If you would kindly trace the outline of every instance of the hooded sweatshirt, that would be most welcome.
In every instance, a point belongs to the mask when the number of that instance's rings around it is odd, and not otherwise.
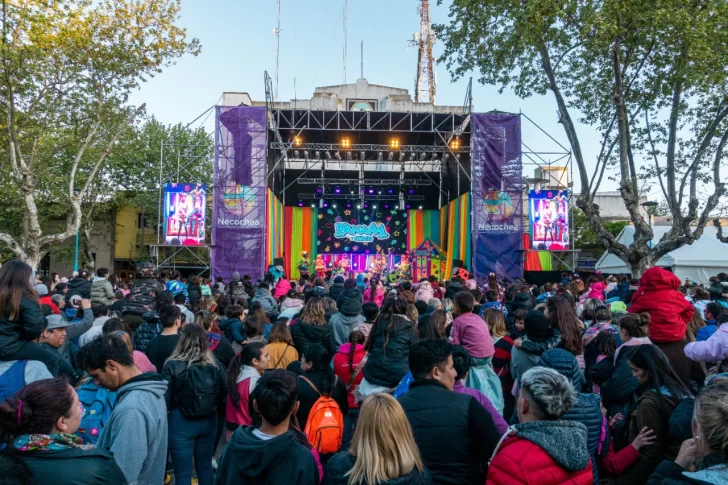
[[[465,313],[454,319],[450,337],[450,341],[454,344],[463,346],[473,358],[480,359],[494,356],[495,351],[488,327],[484,320],[476,314],[472,313]]]
[[[360,323],[367,321],[362,315],[348,316],[344,315],[341,311],[332,316],[329,322],[332,328],[335,340],[337,345],[342,345],[347,342],[351,332],[358,329]]]
[[[416,293],[415,294],[415,299],[418,301],[422,301],[428,304],[430,300],[434,298],[434,290],[432,286],[428,281],[423,281],[425,282],[420,283]]]
[[[216,484],[221,485],[276,484],[299,485],[313,485],[318,483],[318,476],[317,467],[311,452],[302,445],[298,443],[290,432],[268,439],[263,439],[256,434],[254,427],[241,427],[236,430],[226,448],[217,471]]]
[[[165,474],[168,439],[167,407],[164,398],[168,383],[157,373],[145,373],[128,380],[117,392],[117,400],[113,411],[105,425],[97,443],[97,448],[102,448],[111,452],[130,485],[149,485],[163,483]]]
[[[268,289],[263,288],[259,288],[256,292],[255,297],[251,300],[254,302],[259,302],[263,309],[266,314],[277,313],[277,302],[270,293]]]
[[[503,437],[490,462],[486,484],[491,485],[522,483],[545,485],[587,485],[593,482],[592,466],[587,448],[587,431],[583,424],[571,421],[537,421],[511,426]]]
[[[229,395],[226,402],[226,422],[248,426],[252,424],[252,418],[250,414],[248,405],[250,395],[260,377],[258,370],[251,366],[243,366],[239,375],[236,381],[236,385],[240,398],[239,406],[235,406]]]
[[[711,337],[704,341],[688,343],[685,347],[684,351],[686,356],[693,361],[713,363],[728,359],[728,323],[722,323]]]
[[[283,278],[278,280],[276,286],[275,284],[274,295],[273,293],[274,298],[279,300],[282,296],[286,295],[292,288],[291,283],[287,280]]]
[[[111,318],[107,316],[103,316],[95,319],[91,328],[80,336],[78,346],[82,347],[90,342],[99,336],[103,333],[103,324]]]

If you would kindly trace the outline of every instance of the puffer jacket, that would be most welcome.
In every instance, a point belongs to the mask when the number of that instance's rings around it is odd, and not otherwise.
[[[659,267],[655,267],[647,269],[641,278],[639,288],[632,298],[632,303],[629,309],[629,313],[638,313],[647,312],[650,316],[649,333],[652,342],[669,342],[680,341],[685,337],[687,326],[694,314],[694,308],[678,290],[681,283],[679,278],[673,274]]]
[[[376,304],[381,307],[384,300],[385,294],[384,290],[381,286],[378,287],[372,301],[371,291],[371,287],[368,287],[365,291],[363,297],[363,302],[369,302],[373,301]]]
[[[393,315],[394,323],[387,337],[388,318],[381,316],[371,330],[369,338],[371,345],[368,360],[363,370],[366,380],[371,384],[390,388],[394,388],[409,371],[408,358],[410,346],[416,342],[416,323],[412,322],[403,315]]]
[[[164,286],[156,278],[139,278],[132,284],[128,298],[124,301],[124,305],[122,310],[122,314],[136,315],[141,317],[148,312],[154,312],[156,308],[155,295],[159,295],[164,290]]]
[[[246,334],[243,323],[239,318],[229,318],[219,322],[219,327],[229,342],[236,342],[241,345],[246,338]]]
[[[112,286],[108,279],[101,277],[95,277],[91,283],[90,292],[90,296],[92,303],[102,303],[108,306],[113,302],[114,294]]]
[[[197,286],[189,284],[187,286],[188,297],[190,302],[194,301],[198,301],[201,300],[202,296],[202,290],[201,286]]]
[[[339,311],[344,315],[350,317],[360,315],[362,310],[363,300],[362,294],[355,288],[350,288],[343,291],[336,301]]]
[[[349,480],[348,473],[355,463],[356,457],[348,453],[348,451],[342,451],[333,456],[329,461],[327,467],[324,484],[327,485],[349,485]],[[430,473],[425,469],[421,472],[415,467],[411,472],[404,476],[384,481],[379,481],[376,485],[430,485],[433,483]],[[361,481],[360,485],[373,485],[366,481]]]
[[[280,307],[282,312],[289,309],[293,309],[302,310],[304,306],[304,302],[302,300],[295,298],[287,298],[281,303]]]
[[[639,382],[632,374],[632,370],[628,363],[629,356],[634,352],[638,344],[649,344],[649,339],[632,339],[618,348],[615,356],[610,356],[591,366],[588,372],[590,380],[600,386],[600,392],[604,406],[609,410],[609,415],[613,416],[619,413],[624,414],[635,399],[635,393],[639,387]]]
[[[509,315],[514,315],[516,311],[520,310],[531,311],[534,307],[533,298],[530,292],[525,292],[516,294],[512,300],[506,301],[505,305]]]
[[[329,297],[335,301],[339,300],[338,299],[345,290],[343,277],[339,283],[339,276],[337,276],[334,283],[330,286],[329,291]]]
[[[418,301],[422,301],[428,304],[430,300],[434,298],[434,290],[432,286],[428,281],[423,281],[425,282],[420,283],[418,288],[415,294],[415,299]]]
[[[292,288],[291,283],[287,280],[281,277],[278,281],[275,286],[273,296],[276,300],[280,300],[280,298],[288,293]]]
[[[84,278],[76,277],[78,278],[74,278],[68,282],[68,291],[65,296],[66,300],[66,305],[70,307],[70,298],[77,295],[84,299],[91,299],[91,281]]]
[[[728,485],[728,473],[725,462],[721,456],[716,454],[711,454],[695,463],[696,467],[695,471],[687,471],[679,465],[672,461],[665,460],[660,464],[647,481],[647,485]]]
[[[337,349],[332,327],[328,323],[320,325],[305,323],[299,320],[295,325],[291,326],[291,334],[294,342],[294,346],[300,356],[309,344],[319,344],[325,347],[329,355],[329,360],[333,359]]]
[[[21,349],[24,344],[39,337],[43,332],[46,326],[46,321],[41,308],[38,304],[29,299],[22,297],[20,304],[20,313],[11,320],[8,309],[5,315],[0,316],[0,359],[11,355]]]
[[[466,288],[462,285],[458,283],[451,283],[446,289],[444,294],[444,298],[449,299],[453,299],[454,295],[459,292],[461,291],[465,291]]]
[[[245,288],[242,282],[238,281],[237,282],[233,282],[225,289],[232,301],[239,300],[247,300],[249,295],[245,292]]]
[[[261,304],[264,311],[266,315],[270,316],[272,315],[277,316],[278,314],[277,306],[278,306],[277,302],[270,293],[270,291],[263,288],[259,288],[256,292],[255,296],[252,300],[252,302],[258,302]]]
[[[593,483],[593,467],[587,449],[587,431],[583,424],[571,421],[538,421],[512,426],[504,436],[489,465],[486,485],[536,484],[541,485],[589,485]]]
[[[148,344],[162,332],[163,328],[162,324],[159,321],[159,315],[155,312],[148,312],[141,316],[145,321],[138,327],[134,333],[134,349],[143,353],[146,352]]]

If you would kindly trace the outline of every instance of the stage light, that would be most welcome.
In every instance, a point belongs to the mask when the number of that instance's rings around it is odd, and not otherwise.
[[[447,163],[448,159],[449,159],[449,155],[448,153],[444,153],[442,159],[442,163]]]
[[[394,150],[396,150],[400,148],[400,142],[398,138],[392,138],[390,141],[390,147]]]
[[[452,139],[450,143],[450,149],[454,151],[455,151],[459,150],[460,146],[460,143],[459,138],[456,137]]]
[[[336,204],[332,204],[332,208],[336,208],[337,207]]]
[[[368,208],[368,204],[366,203],[365,202],[363,206],[365,209]]]
[[[324,208],[324,201],[325,200],[321,199],[319,201],[319,208]]]
[[[406,206],[406,209],[410,209],[411,207],[410,203],[409,205],[408,203]]]
[[[401,162],[404,161],[405,157],[405,153],[403,152],[401,152],[399,157],[399,161]]]
[[[315,203],[311,203],[311,207],[314,208],[315,208]]]
[[[424,152],[422,152],[420,156],[420,160],[423,161],[426,159],[427,154]]]
[[[299,201],[298,204],[299,207],[303,207],[303,202],[301,201]]]
[[[304,155],[304,159],[308,161],[309,159],[309,153],[306,149],[303,153]]]
[[[416,158],[416,153],[412,152],[410,156],[410,161],[414,161]]]
[[[377,159],[377,160],[381,162],[382,160],[383,162],[383,154],[382,152],[378,152]]]
[[[346,159],[347,161],[351,161],[352,159],[352,154],[349,150],[346,154]]]
[[[423,208],[423,206],[421,205],[418,207],[421,211]]]
[[[388,157],[388,161],[393,161],[394,155],[394,153],[393,152],[389,152]]]
[[[354,194],[354,190],[350,190],[350,194]]]
[[[322,193],[322,191],[321,187],[318,187],[317,189],[317,193]]]
[[[323,206],[324,208],[328,208],[328,203],[324,202]]]
[[[301,137],[299,136],[295,136],[293,142],[294,146],[299,147],[301,146],[303,142]]]
[[[381,189],[380,191],[379,189],[378,194],[380,194],[381,196],[382,192]]]
[[[294,150],[294,158],[300,158],[300,154],[298,150]]]
[[[331,153],[329,151],[325,151],[324,154],[324,155],[326,159],[327,160],[331,160]]]
[[[377,206],[375,205],[371,206],[374,208],[372,209],[377,209]]]
[[[389,209],[389,204],[385,204],[385,209]]]
[[[361,205],[357,205],[356,207],[357,209],[361,209]]]
[[[340,153],[341,152],[337,151],[334,153],[334,157],[335,159],[340,161],[341,159]]]
[[[410,195],[414,195],[415,191],[414,189],[409,189],[409,193]]]
[[[353,263],[353,268],[356,269],[357,269],[357,263]]]
[[[341,141],[341,147],[347,149],[351,147],[351,143],[349,138],[343,138]]]
[[[320,161],[321,157],[320,151],[315,151],[315,159]]]
[[[347,203],[346,206],[347,208],[351,208],[351,204],[349,203]]]
[[[369,194],[373,194],[374,192],[374,190],[370,188],[369,190]]]
[[[389,188],[391,189],[388,189],[388,194],[393,194],[393,189]]]
[[[360,151],[360,161],[364,161],[366,158],[366,153],[364,151]]]
[[[335,193],[338,194],[341,192],[340,186],[339,188],[338,185],[335,189]]]

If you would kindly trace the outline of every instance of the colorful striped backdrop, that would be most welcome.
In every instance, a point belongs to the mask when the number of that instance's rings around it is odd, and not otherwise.
[[[470,270],[471,266],[471,240],[470,193],[466,193],[451,202],[444,208],[447,222],[447,241],[446,248],[443,248],[447,256],[447,261],[446,272],[444,276],[447,279],[451,273],[453,265],[453,260],[458,259],[463,260],[466,269]]]
[[[308,251],[311,264],[310,272],[314,272],[313,263],[317,253],[318,209],[310,207],[290,207],[288,206],[284,208],[285,222],[284,228],[285,260],[284,265],[286,274],[289,278],[298,279],[300,275],[297,267],[302,255],[302,251]]]
[[[439,246],[441,241],[441,219],[439,211],[425,210],[410,210],[408,216],[408,229],[407,248],[408,252],[413,251],[428,238],[434,243]]]
[[[267,217],[266,258],[266,268],[273,263],[274,259],[283,256],[284,250],[284,208],[283,204],[274,194],[270,189],[267,189],[268,202],[266,207]]]

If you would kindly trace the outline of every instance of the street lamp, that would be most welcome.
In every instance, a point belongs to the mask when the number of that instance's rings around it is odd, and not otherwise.
[[[644,208],[648,215],[648,221],[650,229],[652,230],[652,218],[656,211],[658,203],[654,201],[646,201],[640,205]],[[648,243],[651,250],[652,247],[652,240]]]

